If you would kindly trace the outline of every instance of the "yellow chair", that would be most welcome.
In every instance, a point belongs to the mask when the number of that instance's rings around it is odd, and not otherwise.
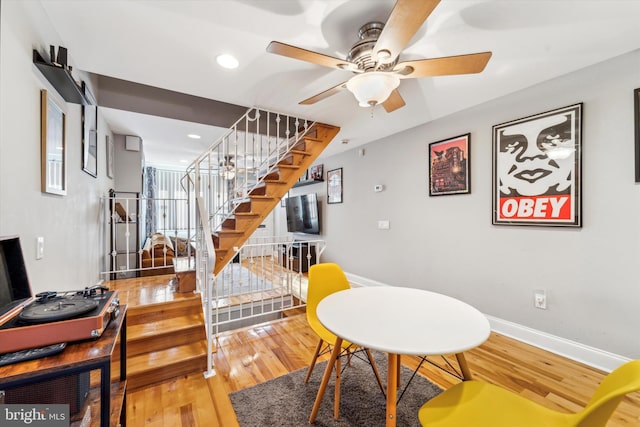
[[[306,309],[306,316],[311,329],[320,337],[317,345],[304,382],[308,382],[318,358],[324,354],[330,353],[337,337],[322,325],[317,316],[316,311],[319,302],[326,296],[339,291],[350,289],[350,285],[340,266],[334,263],[322,263],[311,266],[309,270]],[[346,356],[348,363],[351,357],[360,351],[364,351],[368,360],[372,367],[374,374],[383,393],[384,389],[380,375],[370,350],[358,347],[343,339],[341,356]],[[341,369],[340,356],[336,361],[336,378],[334,404],[334,417],[338,418],[339,411],[340,387],[339,381]]]
[[[615,410],[626,394],[640,390],[640,360],[634,360],[624,364],[605,377],[584,409],[576,413],[562,413],[542,406],[516,394],[494,385],[477,381],[466,381],[453,386],[427,402],[420,409],[418,415],[421,425],[425,427],[582,427],[604,427]]]

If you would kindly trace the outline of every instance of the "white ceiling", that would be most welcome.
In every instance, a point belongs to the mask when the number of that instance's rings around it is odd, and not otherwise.
[[[350,73],[267,53],[265,49],[270,41],[275,40],[343,59],[356,40],[359,27],[370,20],[386,21],[395,1],[391,0],[91,0],[40,0],[77,68],[89,72],[243,106],[255,106],[340,126],[342,130],[324,154],[330,155],[430,121],[636,49],[640,47],[640,0],[442,0],[403,52],[400,60],[428,58],[491,51],[493,56],[482,74],[402,80],[399,90],[408,105],[388,114],[381,108],[360,108],[351,93],[345,91],[310,106],[297,105],[300,101],[347,80]],[[147,161],[159,162],[193,159],[200,148],[185,136],[188,132],[204,135],[200,146],[208,146],[222,130],[206,126],[104,109],[104,115],[115,133],[140,135],[143,139]],[[218,67],[214,58],[221,53],[231,53],[240,60],[239,68],[232,71]],[[348,139],[350,144],[341,144],[341,139]]]

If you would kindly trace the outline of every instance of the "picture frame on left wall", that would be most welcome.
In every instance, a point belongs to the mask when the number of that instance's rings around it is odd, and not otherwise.
[[[41,192],[59,195],[66,195],[67,189],[66,157],[67,153],[66,148],[66,115],[62,108],[53,98],[49,96],[47,90],[42,89],[41,92]]]
[[[83,80],[82,85],[82,90],[90,104],[82,106],[82,170],[92,176],[97,178],[97,127],[98,109],[96,101],[85,82]]]

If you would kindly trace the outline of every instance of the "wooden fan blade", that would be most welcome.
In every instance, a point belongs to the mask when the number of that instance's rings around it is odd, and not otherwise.
[[[398,0],[395,5],[374,47],[372,57],[382,63],[392,63],[395,59],[405,47],[437,5],[439,4],[440,0]]]
[[[404,106],[405,102],[397,89],[395,89],[387,99],[382,104],[385,110],[390,113]]]
[[[483,71],[492,55],[491,51],[479,53],[439,58],[399,62],[394,69],[400,78],[414,78],[478,73]]]
[[[301,48],[275,41],[272,41],[267,48],[267,52],[277,54],[291,58],[308,62],[332,68],[357,72],[361,72],[358,68],[356,64],[340,59]]]
[[[311,97],[298,103],[304,105],[310,105],[322,100],[337,93],[346,88],[346,81]]]

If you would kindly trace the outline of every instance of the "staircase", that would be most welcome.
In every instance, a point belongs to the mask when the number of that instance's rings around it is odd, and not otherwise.
[[[248,200],[238,203],[235,207],[232,214],[223,220],[219,229],[212,234],[216,257],[214,275],[217,275],[236,254],[234,249],[242,246],[273,209],[333,139],[339,131],[338,127],[322,124],[314,124],[309,132],[295,145],[287,153],[276,165],[269,168],[270,172],[260,180],[260,184],[248,192]]]
[[[217,194],[208,199],[216,202],[205,215],[211,223],[211,238],[205,247],[215,248],[215,266],[210,270],[216,276],[237,254],[236,249],[241,247],[338,133],[339,127],[314,123],[300,131],[299,120],[287,117],[281,129],[278,115],[278,127],[275,131],[267,127],[264,132],[253,131],[252,138],[267,133],[269,146],[276,137],[276,149],[269,148],[267,158],[276,160],[256,167],[251,183],[246,179],[240,183],[236,175],[233,186],[228,182],[220,186],[219,159],[229,159],[231,153],[238,153],[238,140],[251,134],[247,127],[239,131],[233,127],[221,141],[195,161],[188,173],[190,189],[201,198],[201,189],[216,187]],[[175,377],[195,372],[210,371],[207,354],[213,352],[211,327],[207,336],[201,295],[175,293],[167,286],[168,276],[155,276],[159,282],[154,283],[152,278],[118,280],[109,283],[109,288],[118,289],[121,302],[128,304],[127,325],[127,389],[134,390]],[[260,123],[260,115],[257,111],[254,119],[249,119],[249,112],[238,123],[254,120]],[[244,197],[237,198],[229,196],[237,194],[239,187]],[[199,280],[209,286],[209,276]],[[289,131],[291,123],[295,124],[293,137]],[[197,246],[196,253],[203,253],[203,246]],[[204,308],[211,313],[211,300]],[[233,140],[231,149],[229,145],[228,140]],[[282,132],[285,138],[278,136]],[[254,153],[257,147],[251,147]]]
[[[172,378],[194,372],[203,372],[207,366],[207,346],[201,299],[198,294],[174,294],[168,283],[170,277],[165,275],[147,279],[129,279],[110,282],[110,287],[118,289],[121,301],[128,304],[127,317],[127,390],[130,391]],[[152,295],[154,300],[147,304],[140,302],[146,298],[138,298],[140,294]],[[171,295],[156,301],[157,295]]]

